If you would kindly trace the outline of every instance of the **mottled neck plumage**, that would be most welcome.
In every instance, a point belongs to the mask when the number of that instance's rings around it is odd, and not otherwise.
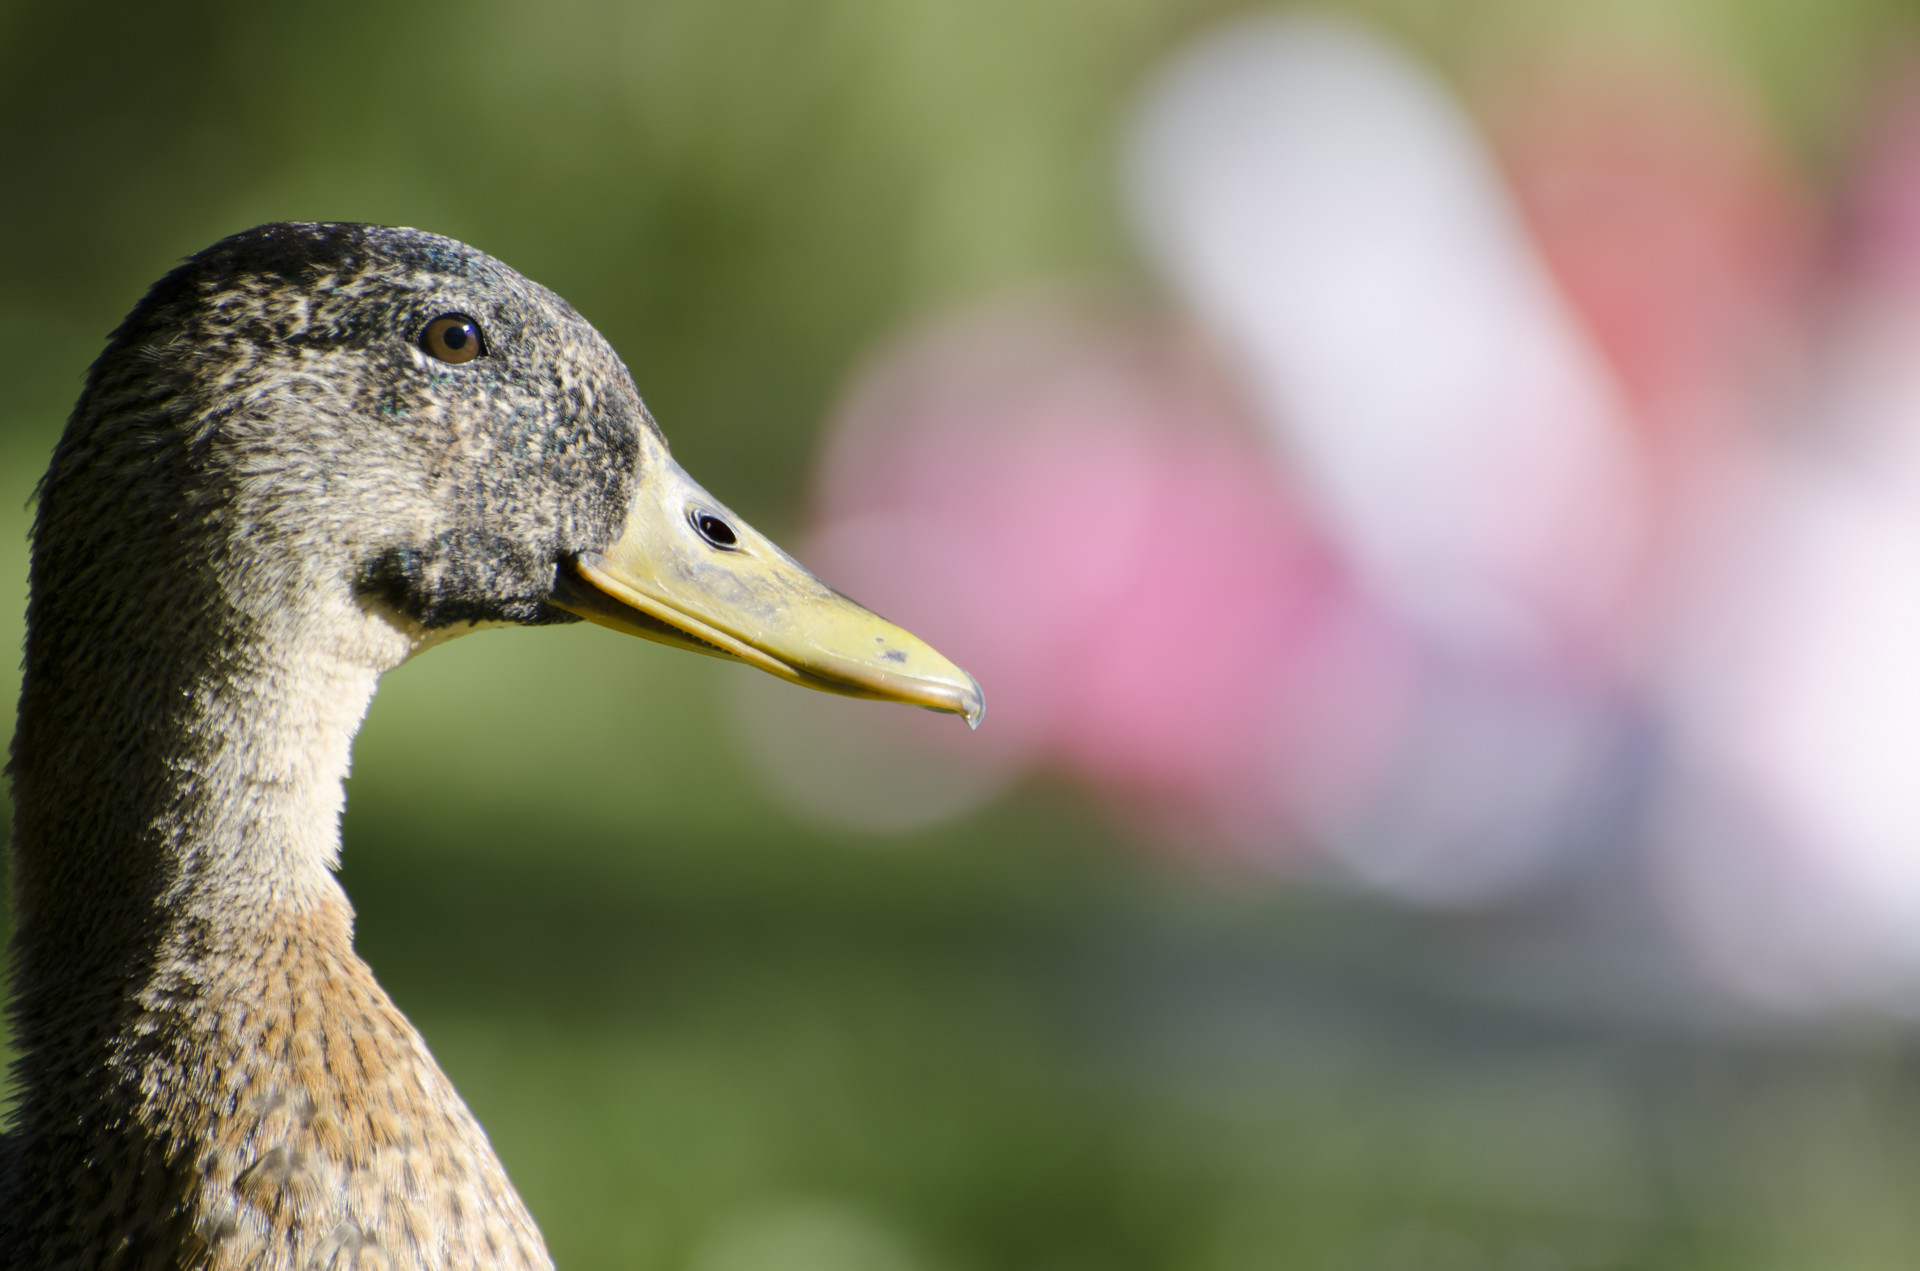
[[[328,1266],[551,1268],[541,1240],[476,1122],[352,947],[352,912],[333,875],[350,744],[382,673],[454,627],[429,631],[360,583],[383,539],[422,533],[401,513],[366,510],[393,492],[374,481],[346,480],[325,447],[355,445],[314,383],[353,385],[350,377],[168,375],[168,365],[194,369],[171,344],[154,354],[123,334],[95,369],[39,493],[20,712],[12,753],[13,1024],[19,1111],[0,1147],[0,1265],[12,1270],[94,1267],[283,1271]],[[301,440],[297,453],[264,452],[277,436]],[[340,524],[373,526],[371,543],[343,533]]]
[[[182,946],[205,943],[212,928],[239,935],[343,899],[329,871],[337,856],[337,826],[349,745],[382,670],[406,655],[404,637],[369,625],[356,659],[310,637],[330,633],[321,615],[246,615],[216,597],[187,598],[178,593],[154,605],[144,630],[72,630],[51,619],[70,605],[38,604],[30,639],[13,766],[16,819],[14,861],[20,993],[16,1019],[31,1058],[38,1035],[60,1036],[73,1003],[134,992],[156,965]],[[166,631],[169,610],[191,612],[197,631]],[[70,583],[37,577],[37,595],[52,597]],[[62,556],[57,542],[41,552],[43,560]],[[122,594],[138,583],[113,582]]]
[[[59,1242],[83,1261],[132,1233],[130,1265],[172,1266],[190,1254],[210,1266],[299,1265],[329,1241],[340,1250],[390,1242],[402,1215],[382,1192],[380,1151],[434,1137],[464,1175],[497,1179],[506,1230],[532,1267],[545,1257],[478,1129],[351,947],[351,911],[332,874],[350,743],[382,671],[408,656],[413,640],[338,588],[272,584],[251,568],[254,587],[195,595],[196,571],[173,571],[163,579],[90,579],[62,570],[76,558],[56,535],[43,533],[36,549],[35,601],[14,757],[15,1022],[22,1109],[0,1221],[21,1224],[8,1243],[45,1254]],[[349,1126],[376,1113],[388,1130],[341,1137],[331,1158],[315,1123]],[[33,1231],[34,1215],[59,1214],[60,1233]],[[437,1158],[407,1164],[414,1177],[432,1177]],[[78,603],[88,587],[107,592],[98,605]],[[82,629],[62,620],[86,610]]]
[[[235,1267],[321,1266],[345,1253],[377,1248],[388,1266],[425,1264],[447,1248],[490,1249],[488,1266],[543,1268],[545,1250],[481,1133],[417,1036],[351,949],[351,911],[332,874],[349,746],[382,671],[406,658],[417,639],[341,591],[297,584],[257,613],[215,595],[185,606],[195,629],[152,640],[138,631],[105,632],[148,660],[102,660],[98,640],[49,620],[67,583],[36,570],[36,602],[14,759],[17,1027],[23,1112],[0,1221],[22,1224],[5,1238],[23,1249],[72,1240],[74,1252],[128,1241],[129,1265]],[[59,1235],[33,1231],[33,1216],[65,1208]],[[61,559],[60,544],[42,540],[35,565]]]

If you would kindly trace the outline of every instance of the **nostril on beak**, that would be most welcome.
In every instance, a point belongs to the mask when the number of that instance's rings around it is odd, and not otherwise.
[[[729,523],[711,512],[695,508],[688,511],[689,520],[697,532],[712,546],[721,550],[737,550],[738,536]]]

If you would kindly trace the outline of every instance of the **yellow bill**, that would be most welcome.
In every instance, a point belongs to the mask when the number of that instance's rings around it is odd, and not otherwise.
[[[562,565],[552,603],[596,623],[659,642],[744,662],[800,685],[851,696],[901,702],[960,715],[976,728],[985,708],[981,690],[971,676],[916,637],[834,591],[704,491],[661,448],[652,449],[623,531],[605,553],[583,553]]]

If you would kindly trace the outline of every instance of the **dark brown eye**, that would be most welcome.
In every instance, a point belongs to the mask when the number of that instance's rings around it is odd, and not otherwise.
[[[455,313],[439,316],[428,324],[421,337],[422,348],[437,359],[452,364],[463,364],[485,354],[484,342],[477,322],[466,315]]]

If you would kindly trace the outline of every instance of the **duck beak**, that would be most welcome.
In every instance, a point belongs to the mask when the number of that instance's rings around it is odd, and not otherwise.
[[[707,493],[662,451],[640,485],[620,537],[604,552],[583,552],[560,564],[552,603],[583,618],[633,635],[714,656],[743,661],[796,684],[844,695],[905,703],[960,715],[976,728],[985,708],[982,692],[971,676],[915,636],[835,592]]]

